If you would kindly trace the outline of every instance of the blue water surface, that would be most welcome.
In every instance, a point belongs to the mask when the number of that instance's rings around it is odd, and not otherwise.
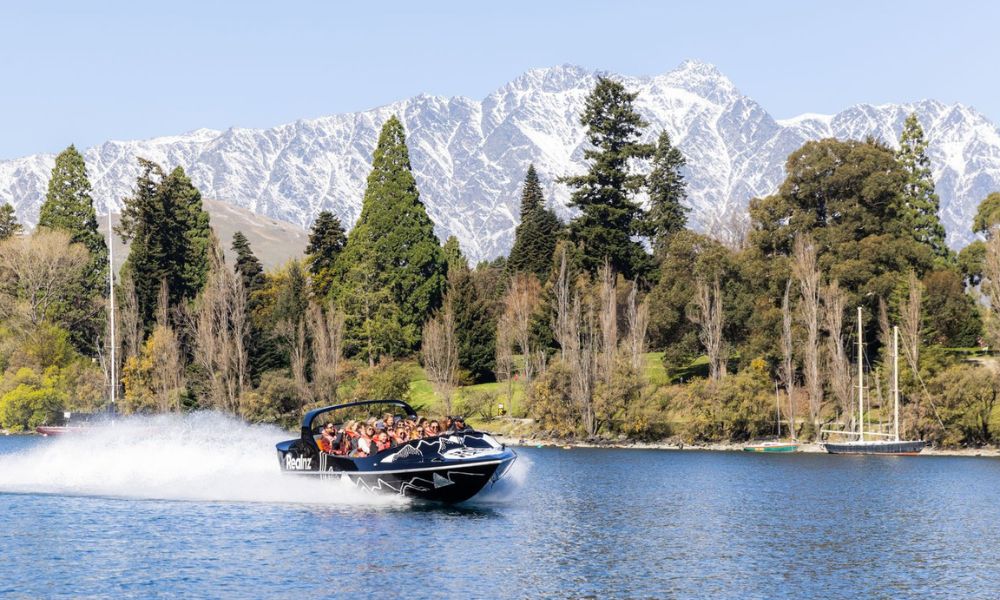
[[[522,448],[523,485],[507,499],[458,507],[146,499],[0,490],[0,598],[275,598],[282,597],[537,598],[993,598],[1000,597],[1000,460],[942,457],[854,457],[819,455],[773,455],[679,451]],[[38,448],[52,440],[0,436],[0,467],[36,457]]]

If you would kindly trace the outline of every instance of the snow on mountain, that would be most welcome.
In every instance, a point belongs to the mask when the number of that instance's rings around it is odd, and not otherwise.
[[[403,120],[419,189],[440,237],[456,234],[471,259],[490,258],[510,250],[519,209],[519,187],[529,163],[533,161],[557,212],[567,219],[569,190],[554,181],[560,175],[583,172],[584,131],[577,119],[599,73],[571,65],[530,70],[481,100],[422,95],[368,111],[303,120],[267,129],[197,130],[186,134],[140,141],[110,141],[84,151],[99,211],[118,210],[138,174],[137,156],[148,158],[168,167],[183,166],[206,197],[217,198],[267,216],[307,227],[320,210],[331,209],[349,226],[357,219],[375,144],[382,123],[394,113]],[[970,225],[978,203],[991,191],[1000,190],[1000,129],[982,115],[962,104],[946,105],[931,99],[909,104],[857,105],[835,115],[806,114],[778,122],[756,101],[743,94],[711,64],[688,60],[673,71],[652,77],[621,77],[622,82],[639,94],[637,106],[650,125],[649,140],[665,129],[688,158],[689,202],[695,227],[723,236],[752,197],[770,194],[780,185],[786,156],[810,139],[876,137],[895,145],[906,115],[916,110],[930,141],[929,151],[950,245],[958,247],[971,240]],[[53,155],[34,155],[0,163],[0,201],[11,201],[23,222],[35,223],[54,159]]]

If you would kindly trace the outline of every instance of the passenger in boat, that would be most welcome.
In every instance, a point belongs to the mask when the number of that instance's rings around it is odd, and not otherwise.
[[[404,444],[409,441],[409,437],[405,426],[401,425],[396,426],[395,433],[395,440],[398,445]]]
[[[376,451],[379,452],[389,449],[392,445],[389,438],[388,434],[383,428],[377,435],[375,441]]]
[[[327,423],[321,432],[320,436],[317,440],[317,444],[321,451],[329,454],[333,453],[333,451],[339,444],[339,440],[336,439],[337,433],[335,426],[331,423]]]
[[[363,436],[358,438],[357,449],[352,452],[351,457],[366,457],[370,455],[371,451],[371,439]]]
[[[448,432],[452,430],[452,416],[446,416],[443,420],[443,431]]]
[[[341,452],[342,455],[351,455],[357,448],[358,439],[360,438],[360,434],[358,430],[359,425],[357,421],[352,420],[347,423],[344,429],[344,433],[342,441]]]
[[[441,431],[440,424],[437,420],[432,420],[428,427],[428,436],[435,436],[440,435]]]
[[[455,416],[457,417],[452,418],[452,424],[450,428],[444,433],[453,433],[465,431],[469,429],[464,422],[464,418],[460,416]]]

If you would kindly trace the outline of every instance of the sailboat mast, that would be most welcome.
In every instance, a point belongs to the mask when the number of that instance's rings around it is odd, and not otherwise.
[[[776,403],[777,432],[777,436],[780,440],[781,437],[780,418],[780,399],[778,383],[779,382],[775,381]]]
[[[858,395],[859,401],[858,424],[858,429],[859,441],[864,441],[863,418],[864,407],[863,404],[863,391],[864,387],[863,378],[863,345],[862,338],[863,334],[862,323],[862,309],[859,305],[857,309],[858,335]]]
[[[109,319],[110,329],[110,394],[111,410],[115,411],[116,395],[116,349],[115,312],[115,299],[113,245],[112,220],[110,206],[109,205],[108,213],[109,285],[109,295],[110,315]]]
[[[896,443],[900,441],[899,426],[899,393],[898,370],[898,326],[894,326],[893,331],[893,388],[894,410],[894,435]]]

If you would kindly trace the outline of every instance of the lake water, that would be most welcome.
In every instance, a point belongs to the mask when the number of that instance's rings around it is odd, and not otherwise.
[[[251,428],[211,414],[143,420],[92,436],[57,439],[0,437],[0,597],[226,598],[267,597],[454,597],[495,598],[574,597],[617,598],[1000,598],[1000,460],[946,457],[860,457],[664,451],[524,448],[508,487],[479,502],[460,507],[429,507],[365,495],[334,483],[293,480],[279,475],[272,442],[288,436],[272,428]]]

